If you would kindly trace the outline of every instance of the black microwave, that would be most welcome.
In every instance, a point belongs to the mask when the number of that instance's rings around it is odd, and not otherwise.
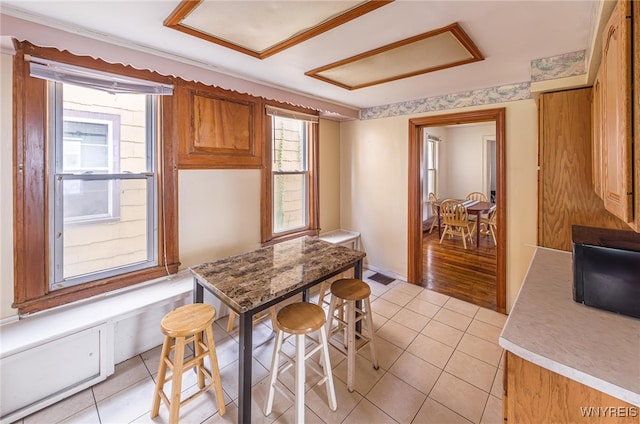
[[[606,229],[573,225],[572,230],[573,264],[573,296],[575,301],[593,307],[633,317],[640,318],[640,234],[630,231]]]

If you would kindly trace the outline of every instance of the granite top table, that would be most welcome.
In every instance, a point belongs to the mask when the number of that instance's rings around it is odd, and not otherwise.
[[[327,242],[314,237],[302,237],[259,249],[254,251],[201,264],[190,268],[194,278],[194,302],[203,302],[204,290],[209,291],[226,305],[239,314],[239,402],[238,423],[251,423],[252,320],[253,315],[299,293],[303,293],[303,300],[308,301],[308,292],[311,287],[353,267],[355,278],[362,278],[362,263],[365,253]]]
[[[633,318],[597,309],[575,302],[572,295],[573,280],[572,253],[538,247],[528,272],[499,340],[499,344],[505,349],[530,362],[634,405],[640,406],[640,319]]]

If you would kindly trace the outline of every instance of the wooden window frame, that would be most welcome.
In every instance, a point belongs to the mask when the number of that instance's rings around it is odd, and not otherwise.
[[[20,315],[37,312],[167,275],[176,273],[180,264],[178,258],[177,169],[174,156],[174,140],[176,135],[172,117],[173,107],[171,96],[161,96],[159,101],[160,115],[157,140],[158,150],[158,264],[152,267],[50,292],[49,285],[50,278],[49,261],[50,256],[48,190],[49,167],[47,156],[51,143],[48,132],[47,82],[30,76],[29,63],[24,56],[30,55],[95,70],[128,76],[171,85],[174,79],[152,72],[118,64],[112,64],[86,56],[78,56],[52,48],[41,48],[26,42],[15,42],[13,97],[14,132],[13,167],[14,211],[14,300],[12,307],[17,308]]]
[[[264,123],[264,135],[265,145],[263,149],[264,155],[263,159],[264,167],[262,172],[261,185],[261,239],[263,246],[269,245],[307,235],[316,237],[319,233],[319,124],[311,125],[308,137],[308,206],[308,223],[306,227],[275,234],[273,230],[273,189],[272,154],[273,150],[272,129],[272,120],[270,116],[265,116]],[[266,102],[267,105],[310,115],[318,115],[304,108],[272,102]]]

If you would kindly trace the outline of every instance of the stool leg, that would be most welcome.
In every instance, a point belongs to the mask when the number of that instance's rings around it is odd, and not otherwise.
[[[273,353],[271,367],[271,374],[269,380],[268,392],[265,400],[264,413],[267,417],[272,411],[273,402],[274,398],[275,390],[274,386],[276,382],[279,370],[279,359],[280,351],[282,347],[284,333],[280,330],[277,330],[276,338],[276,342]]]
[[[156,378],[156,383],[150,416],[152,419],[158,416],[161,398],[160,393],[163,389],[165,383],[167,363],[166,365],[166,361],[169,356],[171,342],[170,338],[165,336],[162,349],[158,371]]]
[[[171,395],[169,421],[171,424],[179,422],[179,413],[181,392],[183,368],[184,361],[185,341],[185,337],[176,337],[174,353],[174,365],[172,379],[172,390]]]
[[[272,326],[272,330],[276,333],[278,329],[277,324],[277,312],[275,306],[273,306],[269,308],[269,312]]]
[[[343,328],[343,344],[346,350],[348,346],[348,326],[345,326],[341,323],[339,324],[340,328]],[[344,318],[345,310],[349,308],[349,304],[346,300],[341,300],[341,307],[339,313],[340,318],[344,321],[345,321],[345,316]],[[346,321],[347,323],[352,322],[348,319]],[[350,316],[348,315],[347,315],[347,319]]]
[[[347,386],[349,393],[354,391],[355,358],[355,320],[356,316],[355,311],[355,301],[347,301],[347,340]]]
[[[229,314],[228,319],[226,331],[229,333],[233,330],[236,314],[235,312],[231,310]]]
[[[328,282],[329,281],[325,280],[321,283],[320,289],[318,303],[319,306],[323,307],[324,297],[325,299],[327,287],[328,286]]]
[[[371,309],[370,298],[367,297],[364,301],[365,303],[366,312],[367,326],[369,330],[369,340],[371,356],[372,363],[375,370],[379,369],[379,366],[376,353],[375,344],[375,330],[373,324],[372,311]]]
[[[304,424],[304,419],[305,407],[304,403],[305,387],[305,335],[296,335],[295,374],[295,424]]]
[[[332,332],[332,328],[334,317],[336,307],[338,300],[335,296],[332,296],[331,299],[329,309],[327,316],[326,329],[326,333],[328,338],[331,338]]]
[[[213,335],[213,329],[211,325],[206,328],[205,333],[210,362],[211,372],[210,372],[213,379],[215,394],[218,406],[219,415],[222,416],[226,413],[226,409],[224,400],[224,396],[221,383],[221,378],[219,372],[219,368]]]
[[[320,327],[320,338],[322,345],[322,352],[321,356],[323,369],[325,370],[326,384],[325,382],[326,387],[329,406],[332,411],[336,411],[337,405],[335,390],[332,372],[329,355],[328,343],[327,334],[324,327]]]
[[[202,390],[205,386],[205,376],[203,372],[204,358],[200,358],[202,359],[197,360],[196,366],[196,370],[198,386]],[[195,357],[197,358],[201,356],[203,352],[202,343],[202,333],[198,332],[194,336]]]

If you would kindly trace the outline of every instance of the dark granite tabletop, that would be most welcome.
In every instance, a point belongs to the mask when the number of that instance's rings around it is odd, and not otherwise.
[[[321,240],[316,237],[303,237],[262,248],[250,252],[201,264],[190,268],[195,278],[230,307],[240,314],[311,283],[321,281],[333,273],[348,269],[367,255],[363,252],[357,251]]]

